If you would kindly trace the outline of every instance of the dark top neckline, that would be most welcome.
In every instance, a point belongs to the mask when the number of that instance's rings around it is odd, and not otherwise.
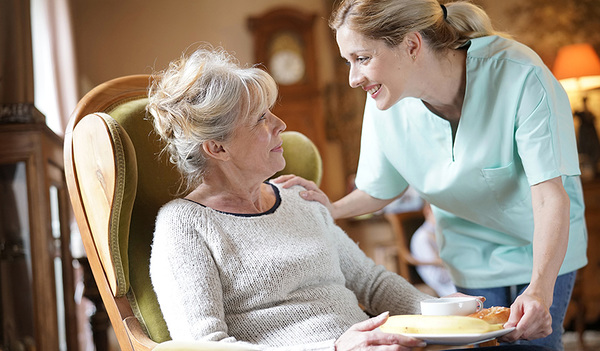
[[[266,211],[261,213],[235,213],[229,212],[213,209],[215,211],[226,214],[231,215],[242,217],[255,217],[274,213],[281,203],[281,198],[279,189],[274,185],[270,183],[266,182],[265,183],[271,186],[274,192],[276,200],[274,205]],[[185,198],[182,199],[197,204],[206,208],[211,208],[207,206],[193,200]]]

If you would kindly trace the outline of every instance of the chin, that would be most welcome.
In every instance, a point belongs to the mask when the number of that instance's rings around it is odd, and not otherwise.
[[[274,174],[281,171],[285,168],[286,164],[286,163],[285,159],[282,158],[281,162],[278,167],[275,167],[275,169],[276,169]]]
[[[376,102],[376,106],[379,110],[384,111],[390,108],[390,107],[394,105],[386,101],[381,103],[377,101]]]
[[[390,108],[403,98],[404,97],[400,97],[395,99],[387,98],[376,100],[376,106],[379,110],[384,111]]]

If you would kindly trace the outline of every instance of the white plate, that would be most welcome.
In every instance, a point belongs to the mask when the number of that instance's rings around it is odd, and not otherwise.
[[[456,346],[474,344],[485,342],[507,334],[515,329],[515,327],[508,328],[499,330],[480,334],[447,334],[443,335],[437,334],[438,335],[428,334],[410,334],[402,333],[402,335],[413,337],[424,341],[428,344],[436,344]]]

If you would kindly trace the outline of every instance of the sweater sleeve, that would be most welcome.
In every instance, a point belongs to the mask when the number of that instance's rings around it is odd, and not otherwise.
[[[420,301],[434,297],[420,291],[402,277],[395,273],[387,270],[382,265],[376,265],[342,229],[334,223],[328,212],[324,214],[330,231],[338,247],[341,269],[346,279],[346,286],[355,293],[359,301],[372,316],[388,311],[390,315],[407,314],[420,314]]]

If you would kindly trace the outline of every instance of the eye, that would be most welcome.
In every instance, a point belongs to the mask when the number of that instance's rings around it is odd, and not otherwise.
[[[357,62],[360,63],[364,63],[368,61],[369,59],[369,57],[363,56],[358,56],[356,59]]]
[[[264,113],[259,117],[258,122],[260,122],[264,120],[266,120],[266,116],[267,112]]]

